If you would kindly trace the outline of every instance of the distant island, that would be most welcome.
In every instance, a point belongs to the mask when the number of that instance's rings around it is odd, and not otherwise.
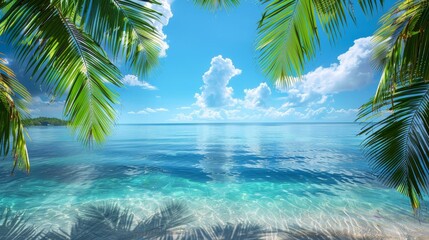
[[[37,118],[25,119],[23,122],[25,126],[63,126],[67,125],[67,121],[56,118],[40,117]]]

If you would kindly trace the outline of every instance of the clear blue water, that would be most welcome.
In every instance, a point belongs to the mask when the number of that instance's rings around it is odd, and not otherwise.
[[[69,130],[64,127],[31,127],[29,131],[32,141],[28,143],[32,166],[30,175],[19,173],[9,177],[10,162],[1,161],[0,184],[1,193],[0,206],[26,211],[33,222],[45,228],[68,228],[82,206],[90,202],[115,201],[142,217],[150,215],[162,204],[172,199],[182,201],[190,207],[197,220],[194,224],[235,223],[244,221],[261,224],[271,228],[287,229],[296,226],[316,230],[332,230],[345,232],[356,235],[371,234],[402,238],[409,236],[429,236],[429,219],[425,205],[419,219],[414,216],[405,197],[379,184],[371,172],[360,148],[361,137],[356,136],[360,128],[358,124],[198,124],[194,125],[121,125],[116,127],[115,132],[102,147],[89,150],[73,140]]]

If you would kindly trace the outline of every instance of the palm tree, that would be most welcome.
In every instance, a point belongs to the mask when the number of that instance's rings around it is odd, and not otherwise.
[[[381,26],[373,36],[375,45],[374,58],[377,66],[382,72],[380,82],[374,98],[362,106],[358,116],[358,121],[367,121],[360,134],[366,135],[363,145],[365,153],[376,174],[383,183],[408,197],[414,210],[418,209],[421,201],[429,189],[429,68],[428,64],[429,54],[429,0],[399,0],[381,19]],[[338,38],[348,19],[355,20],[353,4],[348,0],[261,0],[265,10],[259,22],[257,44],[260,64],[264,73],[277,84],[290,85],[303,75],[305,63],[314,57],[319,45],[320,25],[323,32],[334,42]],[[237,5],[239,0],[194,0],[194,2],[205,7],[216,9]],[[384,4],[382,0],[357,0],[364,13],[371,13]]]
[[[114,58],[122,58],[139,74],[144,74],[156,64],[162,41],[160,35],[153,26],[161,14],[151,9],[147,4],[160,4],[154,0],[137,1],[129,0],[12,0],[0,0],[0,35],[6,39],[7,44],[15,49],[16,57],[30,75],[40,83],[46,85],[53,97],[65,97],[64,115],[77,138],[87,145],[94,141],[100,144],[110,132],[116,117],[114,106],[118,101],[114,88],[122,86],[120,70],[110,60],[106,51]],[[23,113],[18,107],[16,97],[29,101],[29,94],[15,79],[12,72],[1,62],[0,69],[2,77],[0,91],[1,100],[0,127],[0,154],[5,155],[12,149],[14,165],[29,171],[29,164],[22,124]]]

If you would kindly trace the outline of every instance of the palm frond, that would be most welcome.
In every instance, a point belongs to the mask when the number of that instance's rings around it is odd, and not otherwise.
[[[27,117],[28,111],[26,107],[26,104],[31,101],[30,95],[26,89],[15,77],[13,71],[4,64],[4,60],[0,58],[0,155],[8,155],[10,150],[12,150],[13,165],[12,174],[16,167],[19,169],[24,169],[29,173],[30,167],[29,157],[26,144],[26,132],[22,121]]]
[[[318,44],[318,35],[315,9],[311,0],[292,0],[282,1],[274,0],[272,1],[263,1],[266,5],[265,11],[260,21],[259,28],[259,34],[257,42],[257,48],[260,52],[259,60],[263,71],[269,77],[279,83],[288,85],[294,82],[294,76],[299,76],[303,75],[305,61],[310,58],[314,57],[316,48]]]
[[[121,86],[120,78],[122,73],[111,63],[106,54],[97,42],[75,25],[71,21],[63,12],[60,4],[55,1],[43,0],[30,0],[23,2],[15,2],[1,20],[7,39],[17,50],[17,56],[20,61],[28,64],[28,70],[42,82],[51,87],[54,95],[62,95],[67,93],[64,112],[79,140],[88,145],[93,138],[96,142],[101,142],[109,133],[114,122],[116,113],[112,105],[117,103],[117,96],[108,85]]]
[[[366,155],[370,161],[371,165],[381,181],[386,185],[395,189],[402,194],[406,195],[409,199],[413,209],[418,209],[425,193],[428,194],[429,184],[429,114],[429,83],[421,80],[420,81],[398,87],[392,96],[392,100],[386,99],[382,104],[383,108],[378,108],[381,110],[388,110],[387,116],[378,121],[380,117],[380,113],[374,110],[372,101],[361,107],[358,120],[369,121],[369,123],[362,129],[361,135],[366,135],[363,145]],[[390,102],[393,101],[393,108]],[[370,121],[377,120],[375,123]]]
[[[37,228],[32,225],[28,225],[28,218],[25,217],[23,213],[14,213],[8,208],[0,210],[0,240],[24,239],[29,240],[34,239],[38,239],[42,235],[42,231],[38,231]]]
[[[351,17],[354,22],[355,20],[353,4],[348,0],[315,0],[314,3],[320,24],[326,34],[331,41],[335,41],[337,37],[341,36],[341,28],[347,24],[347,18]]]
[[[395,91],[396,87],[405,84],[406,81],[410,83],[417,79],[429,79],[429,64],[427,60],[429,57],[429,32],[425,30],[429,24],[429,1],[404,1],[398,3],[387,13],[381,19],[382,25],[375,34],[374,39],[376,46],[374,57],[382,70],[382,74],[378,88],[374,99],[374,103],[381,102]]]
[[[202,6],[202,7],[214,10],[221,9],[226,9],[239,5],[240,1],[241,0],[193,0],[195,4]]]
[[[378,9],[378,8],[383,6],[384,2],[384,0],[358,0],[360,6],[362,10],[366,13],[371,13]]]
[[[333,40],[340,35],[341,27],[347,24],[347,16],[353,16],[353,9],[348,0],[287,0],[283,1],[275,0],[265,0],[261,1],[266,5],[264,13],[259,23],[259,30],[257,42],[257,48],[260,52],[259,59],[263,72],[277,84],[284,85],[290,85],[304,74],[304,66],[307,61],[315,57],[316,51],[319,46],[319,37],[318,22],[322,27],[323,31]]]
[[[149,7],[151,5],[159,5],[160,3],[154,0],[141,1],[127,0],[106,0],[102,1],[86,0],[78,0],[74,1],[62,0],[58,0],[64,8],[62,9],[67,9],[71,20],[79,26],[97,42],[104,46],[108,47],[114,57],[122,57],[138,74],[142,74],[146,73],[158,63],[158,58],[162,44],[162,39],[158,30],[154,27],[155,23],[160,21],[161,14]]]

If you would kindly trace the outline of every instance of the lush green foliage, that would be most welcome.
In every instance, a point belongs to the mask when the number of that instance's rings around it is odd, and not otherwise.
[[[382,19],[382,25],[375,35],[374,39],[376,43],[375,56],[382,71],[381,79],[374,99],[362,107],[359,116],[360,120],[377,121],[366,125],[361,134],[368,135],[363,145],[374,169],[382,181],[387,185],[396,189],[401,193],[409,197],[412,207],[417,210],[420,206],[420,202],[429,190],[429,73],[429,1],[403,1],[396,4]],[[382,120],[378,121],[382,113]]]
[[[67,121],[56,118],[40,117],[36,117],[38,118],[31,118],[23,120],[24,127],[25,126],[64,126],[68,124],[68,122]]]
[[[387,116],[380,121],[372,122],[365,126],[361,134],[368,135],[363,144],[366,153],[376,173],[379,177],[387,186],[395,188],[401,193],[409,197],[412,207],[417,210],[420,206],[420,201],[428,190],[429,182],[429,103],[429,83],[422,81],[417,82],[410,84],[406,84],[396,88],[390,99],[385,99],[385,102],[378,103],[388,107],[389,113],[385,113]],[[379,116],[380,112],[374,112],[372,101],[361,108],[360,114],[360,120],[370,121]]]
[[[49,88],[49,92],[55,97],[65,96],[64,114],[70,126],[79,140],[88,145],[94,140],[98,143],[102,142],[111,131],[116,119],[114,105],[118,103],[118,97],[115,88],[122,86],[120,70],[109,60],[106,50],[112,53],[112,57],[123,59],[140,74],[144,74],[156,64],[162,43],[159,33],[153,26],[154,22],[159,21],[159,13],[149,8],[146,4],[160,4],[152,0],[143,1],[123,0],[31,0],[25,1],[5,0],[0,2],[1,15],[0,22],[0,33],[16,51],[15,56],[32,77]],[[12,92],[20,90],[21,97],[27,97],[28,93],[22,95],[23,87],[15,82],[10,70],[5,70],[5,65],[1,63],[2,80],[6,85],[0,89],[2,96],[1,134],[2,154],[7,154],[12,147],[14,159],[24,159],[25,167],[29,170],[28,159],[19,109],[11,100],[15,96]],[[8,83],[14,82],[13,87]]]
[[[17,167],[20,169],[24,169],[28,172],[30,168],[29,158],[27,150],[25,137],[26,133],[22,122],[28,113],[25,104],[31,99],[30,95],[23,85],[20,84],[16,79],[13,71],[6,66],[3,59],[0,59],[0,155],[8,155],[10,151],[13,159],[13,170]]]

